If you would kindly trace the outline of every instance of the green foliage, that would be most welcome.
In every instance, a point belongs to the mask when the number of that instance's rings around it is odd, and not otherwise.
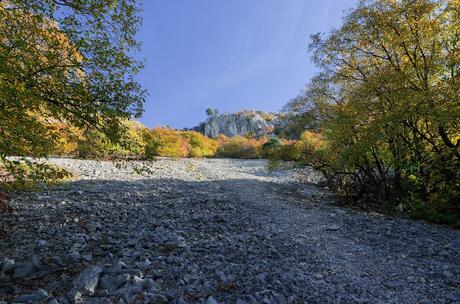
[[[121,152],[121,156],[134,157],[138,157],[143,155],[145,150],[145,146],[146,144],[144,140],[144,133],[148,130],[145,126],[138,122],[134,121],[124,121],[123,123],[124,131],[122,135],[118,144],[120,148]]]
[[[78,140],[77,149],[77,156],[81,158],[101,159],[105,159],[109,157],[113,151],[113,146],[107,138],[100,132],[94,129],[87,129],[84,133],[83,138]]]
[[[217,109],[207,108],[206,111],[206,115],[209,117],[215,116],[219,114],[219,111]]]
[[[400,1],[378,0],[374,1],[363,1],[344,20],[343,26],[325,37],[315,35],[310,46],[316,63],[321,70],[308,87],[304,100],[300,105],[303,110],[294,114],[314,119],[316,125],[312,128],[321,131],[323,143],[320,149],[308,149],[308,164],[322,171],[337,190],[349,196],[358,197],[384,202],[393,202],[393,206],[407,211],[416,216],[440,222],[454,222],[460,219],[459,193],[460,179],[460,81],[460,2],[455,0],[422,1]]]
[[[0,157],[0,190],[21,189],[25,187],[34,187],[40,181],[46,182],[59,180],[72,177],[72,173],[64,169],[42,162],[25,158],[8,158]]]
[[[282,145],[282,144],[281,140],[277,137],[271,137],[267,142],[262,145],[262,149],[266,152],[274,150]]]
[[[285,115],[284,119],[287,121],[286,125],[274,131],[281,137],[296,140],[300,139],[302,133],[307,129],[313,129],[317,130],[318,123],[316,110],[310,101],[310,97],[306,94],[302,94],[291,100],[284,106],[283,111]]]
[[[111,140],[118,139],[122,126],[121,121],[141,114],[145,94],[133,77],[142,65],[131,56],[133,50],[139,47],[134,38],[137,28],[141,21],[134,1],[117,0],[109,1],[86,0],[70,1],[36,1],[11,0],[0,2],[0,75],[0,155],[35,156],[46,156],[54,152],[70,153],[66,151],[55,151],[54,147],[59,137],[49,123],[57,121],[83,129],[89,126],[98,130]]]
[[[275,150],[273,152],[269,157],[269,159],[272,159],[288,161],[299,161],[303,155],[301,147],[298,143],[293,142],[289,142],[284,144]]]

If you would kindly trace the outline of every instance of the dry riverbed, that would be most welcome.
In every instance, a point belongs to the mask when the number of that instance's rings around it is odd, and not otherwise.
[[[51,159],[53,163],[70,169],[79,175],[76,179],[46,190],[20,193],[10,202],[15,212],[0,215],[0,302],[13,303],[254,303],[460,303],[460,233],[449,228],[403,219],[396,219],[336,207],[327,191],[300,180],[297,172],[285,171],[267,172],[263,160],[189,159],[174,160],[163,159],[150,163],[130,163],[121,167],[108,162],[62,159]]]

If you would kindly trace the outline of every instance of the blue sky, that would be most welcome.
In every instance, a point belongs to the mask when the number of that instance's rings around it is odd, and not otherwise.
[[[344,12],[357,4],[356,0],[151,0],[144,0],[143,7],[144,23],[137,37],[143,43],[142,50],[139,55],[146,60],[146,67],[137,78],[149,93],[145,106],[145,111],[141,121],[150,127],[166,125],[176,128],[191,127],[206,119],[205,108],[216,108],[221,112],[249,109],[268,111],[278,111],[290,99],[296,96],[316,71],[307,50],[310,35],[319,32],[326,32],[340,25]]]

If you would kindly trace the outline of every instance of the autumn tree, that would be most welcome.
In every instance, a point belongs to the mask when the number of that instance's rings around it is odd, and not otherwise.
[[[317,109],[313,105],[311,101],[311,96],[309,96],[309,91],[303,92],[296,97],[290,100],[283,108],[283,112],[285,116],[286,125],[283,126],[276,131],[280,136],[284,138],[295,139],[300,139],[303,132],[307,129],[317,129],[319,120],[317,113]]]
[[[340,190],[360,196],[365,195],[381,201],[391,201],[394,205],[437,221],[452,221],[459,218],[460,182],[460,1],[456,0],[384,0],[368,1],[360,1],[356,9],[346,16],[342,27],[326,35],[314,35],[310,47],[314,60],[321,71],[308,86],[306,97],[301,105],[305,108],[314,107],[316,119],[326,142],[320,158],[316,157],[312,163],[325,172]]]
[[[113,140],[117,140],[121,129],[121,121],[141,114],[145,94],[134,78],[142,65],[132,55],[139,45],[134,36],[141,21],[138,7],[134,0],[77,0],[73,1],[59,0],[7,0],[0,3],[0,161],[7,162],[8,155],[24,155],[46,156],[56,138],[49,129],[49,120],[59,120],[79,128],[91,127],[100,131]]]

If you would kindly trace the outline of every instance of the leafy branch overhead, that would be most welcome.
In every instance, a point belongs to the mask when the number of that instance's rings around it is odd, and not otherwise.
[[[20,141],[37,142],[40,146],[46,135],[46,120],[52,118],[66,121],[80,127],[90,125],[102,130],[108,135],[115,138],[119,129],[119,120],[141,115],[145,93],[133,77],[143,65],[132,57],[132,52],[139,48],[139,43],[133,38],[141,21],[134,1],[82,1],[1,1],[0,6],[0,19],[5,21],[0,24],[0,90],[2,107],[0,111],[1,153],[6,154],[24,154],[19,145],[13,143]],[[28,129],[26,137],[24,128]]]
[[[23,156],[32,153],[39,156],[46,156],[57,139],[50,127],[50,122],[61,121],[82,128],[90,126],[101,131],[110,139],[116,140],[122,129],[120,121],[132,117],[139,117],[142,112],[145,93],[134,78],[143,65],[132,55],[140,47],[134,36],[141,23],[138,7],[134,1],[127,0],[111,1],[81,0],[71,1],[9,0],[0,2],[0,85],[0,155],[3,159],[8,155],[16,155]]]

